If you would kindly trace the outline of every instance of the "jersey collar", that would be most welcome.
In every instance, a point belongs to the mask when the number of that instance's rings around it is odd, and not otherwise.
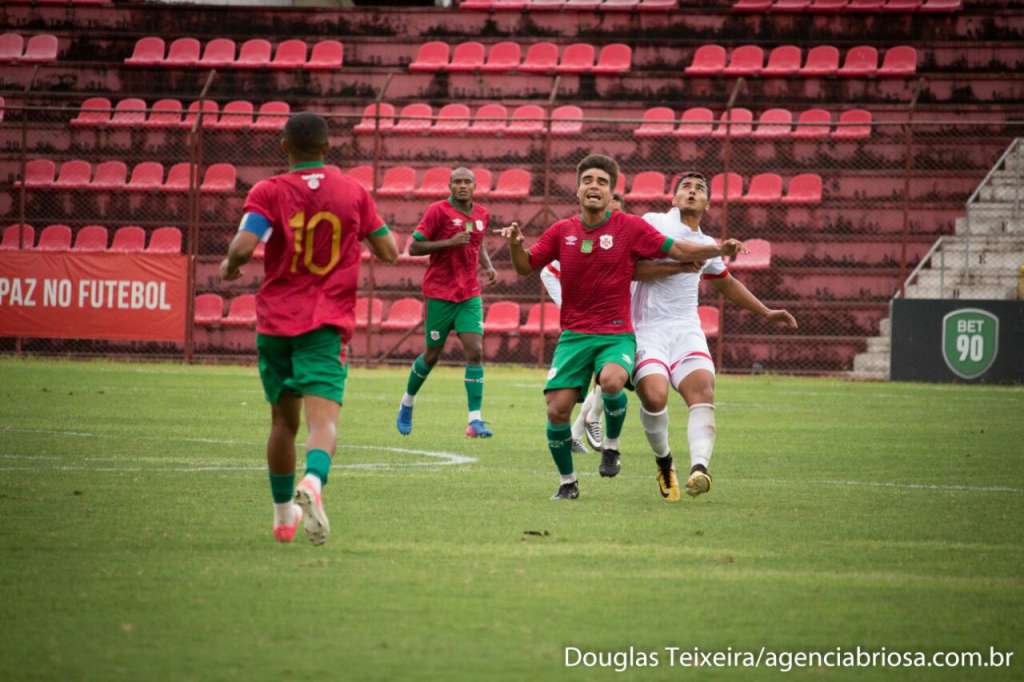
[[[324,168],[325,166],[324,162],[321,160],[317,161],[301,162],[293,165],[290,169],[291,172],[316,168]]]
[[[589,231],[597,229],[601,227],[607,223],[610,219],[613,212],[610,210],[606,210],[604,217],[601,221],[593,225],[588,224],[583,218],[582,214],[578,217],[581,223],[585,230]]]
[[[473,205],[471,201],[469,208],[469,212],[464,211],[454,204],[453,196],[449,195],[447,200],[450,206],[457,211],[462,214],[470,218],[473,217],[472,213]]]

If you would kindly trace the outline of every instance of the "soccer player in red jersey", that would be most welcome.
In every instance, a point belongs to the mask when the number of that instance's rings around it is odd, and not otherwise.
[[[500,231],[508,241],[514,267],[520,275],[530,274],[556,259],[560,261],[563,300],[560,312],[562,333],[556,346],[545,389],[548,421],[547,441],[562,482],[553,499],[576,499],[579,491],[572,460],[570,418],[572,407],[586,391],[591,376],[597,373],[605,409],[606,427],[599,473],[606,477],[616,476],[620,468],[619,438],[626,413],[627,400],[624,389],[634,366],[636,342],[632,324],[630,287],[638,260],[668,257],[676,261],[690,263],[724,255],[731,256],[742,250],[742,243],[728,239],[720,245],[696,245],[667,238],[638,217],[607,210],[619,171],[617,163],[607,156],[591,154],[577,165],[579,215],[553,223],[527,252],[522,245],[523,237],[516,223]]]
[[[411,433],[415,397],[441,355],[450,332],[454,329],[461,341],[466,364],[464,377],[468,406],[466,437],[491,437],[493,433],[481,416],[484,374],[482,363],[483,311],[478,269],[482,269],[490,285],[496,281],[496,273],[482,244],[489,227],[489,212],[473,199],[475,184],[474,174],[468,168],[460,167],[453,170],[450,179],[450,198],[429,205],[414,233],[410,255],[430,255],[430,260],[423,282],[423,292],[426,299],[425,352],[414,360],[395,424],[402,436]]]
[[[386,262],[395,262],[398,251],[390,231],[378,215],[372,197],[360,184],[323,162],[329,145],[327,121],[312,112],[301,112],[290,117],[285,126],[282,147],[289,159],[290,171],[259,182],[248,193],[240,226],[220,267],[223,281],[239,279],[241,266],[248,262],[260,241],[266,242],[264,278],[257,294],[257,344],[261,381],[272,412],[267,454],[271,491],[275,507],[273,533],[278,542],[290,542],[301,520],[312,544],[323,544],[329,533],[329,523],[322,504],[322,489],[327,480],[336,441],[336,427],[348,369],[343,348],[352,336],[361,241],[366,239],[375,255]],[[295,487],[295,442],[303,409],[308,422],[305,478]]]

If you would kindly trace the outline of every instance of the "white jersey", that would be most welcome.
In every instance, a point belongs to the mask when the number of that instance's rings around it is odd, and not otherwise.
[[[560,263],[556,259],[541,269],[540,278],[549,296],[555,304],[560,308],[562,299],[562,293],[560,279]]]
[[[698,314],[699,286],[702,277],[710,279],[725,277],[728,271],[725,263],[719,256],[706,261],[700,273],[681,273],[650,281],[634,283],[632,299],[632,314],[634,325],[638,330],[644,327],[691,326],[701,327]],[[717,244],[714,239],[703,234],[698,226],[695,231],[682,222],[679,208],[675,207],[665,213],[647,213],[642,218],[663,234],[677,241],[682,240],[699,244]]]

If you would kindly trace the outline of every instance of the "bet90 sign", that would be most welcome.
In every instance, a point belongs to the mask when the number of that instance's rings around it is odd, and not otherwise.
[[[964,379],[974,379],[985,373],[991,366],[997,355],[999,319],[990,312],[976,308],[964,308],[946,314],[943,319],[943,336],[942,345],[944,359],[951,372]]]

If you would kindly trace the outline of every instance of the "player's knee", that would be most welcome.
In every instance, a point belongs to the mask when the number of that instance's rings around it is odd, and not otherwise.
[[[622,372],[602,374],[600,385],[603,393],[608,394],[616,394],[623,390],[627,380],[627,376],[623,370]]]
[[[299,419],[280,411],[276,410],[272,412],[272,423],[271,427],[272,431],[275,435],[295,437],[299,429]]]
[[[422,355],[424,363],[431,367],[433,367],[439,360],[444,347],[428,347]]]
[[[563,405],[555,401],[550,401],[547,406],[547,417],[549,422],[555,424],[564,423],[568,423],[571,416],[572,405]]]
[[[667,389],[660,387],[649,387],[642,390],[638,389],[638,394],[645,410],[652,413],[664,410],[667,404]]]
[[[477,365],[482,364],[482,351],[479,345],[471,344],[467,344],[464,348],[464,356],[467,364]]]

